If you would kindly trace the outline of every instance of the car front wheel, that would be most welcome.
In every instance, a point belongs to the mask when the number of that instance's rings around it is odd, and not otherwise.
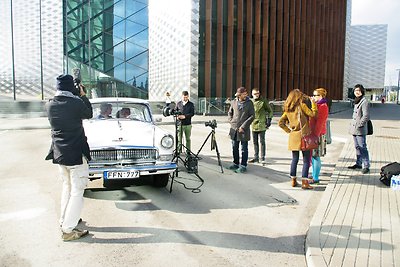
[[[169,178],[169,174],[160,174],[158,175],[154,175],[153,178],[153,186],[156,187],[163,187],[167,186]]]

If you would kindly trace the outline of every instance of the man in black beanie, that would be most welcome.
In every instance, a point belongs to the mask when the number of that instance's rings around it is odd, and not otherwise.
[[[84,91],[82,86],[76,87],[72,75],[61,75],[57,77],[57,90],[54,97],[46,105],[46,109],[51,128],[52,143],[48,154],[45,160],[52,160],[54,164],[58,164],[60,175],[63,181],[63,186],[61,200],[61,213],[59,222],[61,227],[63,241],[69,241],[78,239],[88,234],[88,230],[80,230],[76,228],[77,224],[81,221],[80,214],[83,207],[83,194],[88,182],[89,170],[87,161],[91,159],[89,148],[82,123],[82,119],[88,119],[93,117],[92,107]]]

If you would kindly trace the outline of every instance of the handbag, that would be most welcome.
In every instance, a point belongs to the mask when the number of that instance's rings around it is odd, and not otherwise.
[[[311,134],[303,136],[302,135],[301,144],[301,150],[304,151],[310,150],[317,149],[319,145],[319,138],[313,134],[311,132]]]
[[[367,123],[367,135],[372,135],[373,133],[373,126],[371,120],[368,120]]]
[[[315,135],[313,133],[309,133],[311,134],[301,136],[301,150],[304,151],[312,150],[318,148],[319,142],[319,138]],[[301,110],[300,108],[298,117],[300,125],[300,129],[304,128],[302,127],[300,113],[301,115]]]

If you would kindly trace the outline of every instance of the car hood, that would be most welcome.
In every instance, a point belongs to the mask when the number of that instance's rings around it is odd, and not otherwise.
[[[119,120],[114,119],[110,120],[88,120],[84,121],[84,126],[89,145],[91,149],[104,147],[129,146],[150,147],[154,147],[154,138],[156,126],[151,123],[136,121]]]

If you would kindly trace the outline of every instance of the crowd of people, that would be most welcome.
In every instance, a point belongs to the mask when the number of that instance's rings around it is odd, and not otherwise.
[[[72,75],[60,75],[57,79],[57,90],[53,99],[47,103],[46,108],[51,128],[52,141],[49,152],[46,158],[59,166],[59,170],[63,183],[61,198],[61,209],[59,222],[62,233],[62,240],[67,241],[75,240],[87,235],[89,231],[76,228],[80,220],[80,215],[83,205],[83,194],[88,182],[89,172],[88,162],[90,158],[89,147],[82,124],[82,120],[92,118],[93,112],[92,107],[81,84],[75,85]],[[299,186],[297,179],[297,168],[301,151],[303,161],[301,175],[301,189],[314,189],[311,185],[319,183],[321,168],[321,157],[325,157],[327,141],[327,122],[329,110],[327,103],[327,90],[323,88],[315,88],[312,96],[308,96],[298,89],[291,90],[284,104],[283,113],[278,122],[279,127],[288,134],[288,148],[292,154],[289,173],[291,187]],[[245,173],[249,163],[259,163],[266,164],[266,131],[271,125],[273,111],[267,100],[262,96],[258,88],[252,88],[252,98],[250,98],[245,87],[239,87],[236,92],[235,97],[229,101],[228,120],[230,125],[229,136],[231,140],[233,161],[228,168],[237,173]],[[360,169],[363,174],[369,173],[370,162],[366,143],[367,125],[369,118],[369,103],[365,97],[365,89],[360,83],[354,87],[355,103],[349,132],[353,137],[357,156],[355,164],[347,167],[351,169]],[[194,104],[189,100],[189,91],[183,91],[181,98],[174,108],[177,116],[179,154],[185,147],[186,153],[190,153],[191,145],[192,118],[195,114]],[[98,118],[104,119],[111,118],[112,104],[105,104],[100,107]],[[318,139],[317,146],[311,149],[304,148],[303,143],[304,136],[313,135]],[[126,118],[130,116],[130,109],[123,108],[116,113],[116,118]],[[248,142],[253,138],[254,152],[254,157],[248,161]],[[169,91],[166,95],[166,105],[170,107],[171,101]],[[310,165],[312,170],[309,176]],[[182,143],[185,136],[185,144]]]

